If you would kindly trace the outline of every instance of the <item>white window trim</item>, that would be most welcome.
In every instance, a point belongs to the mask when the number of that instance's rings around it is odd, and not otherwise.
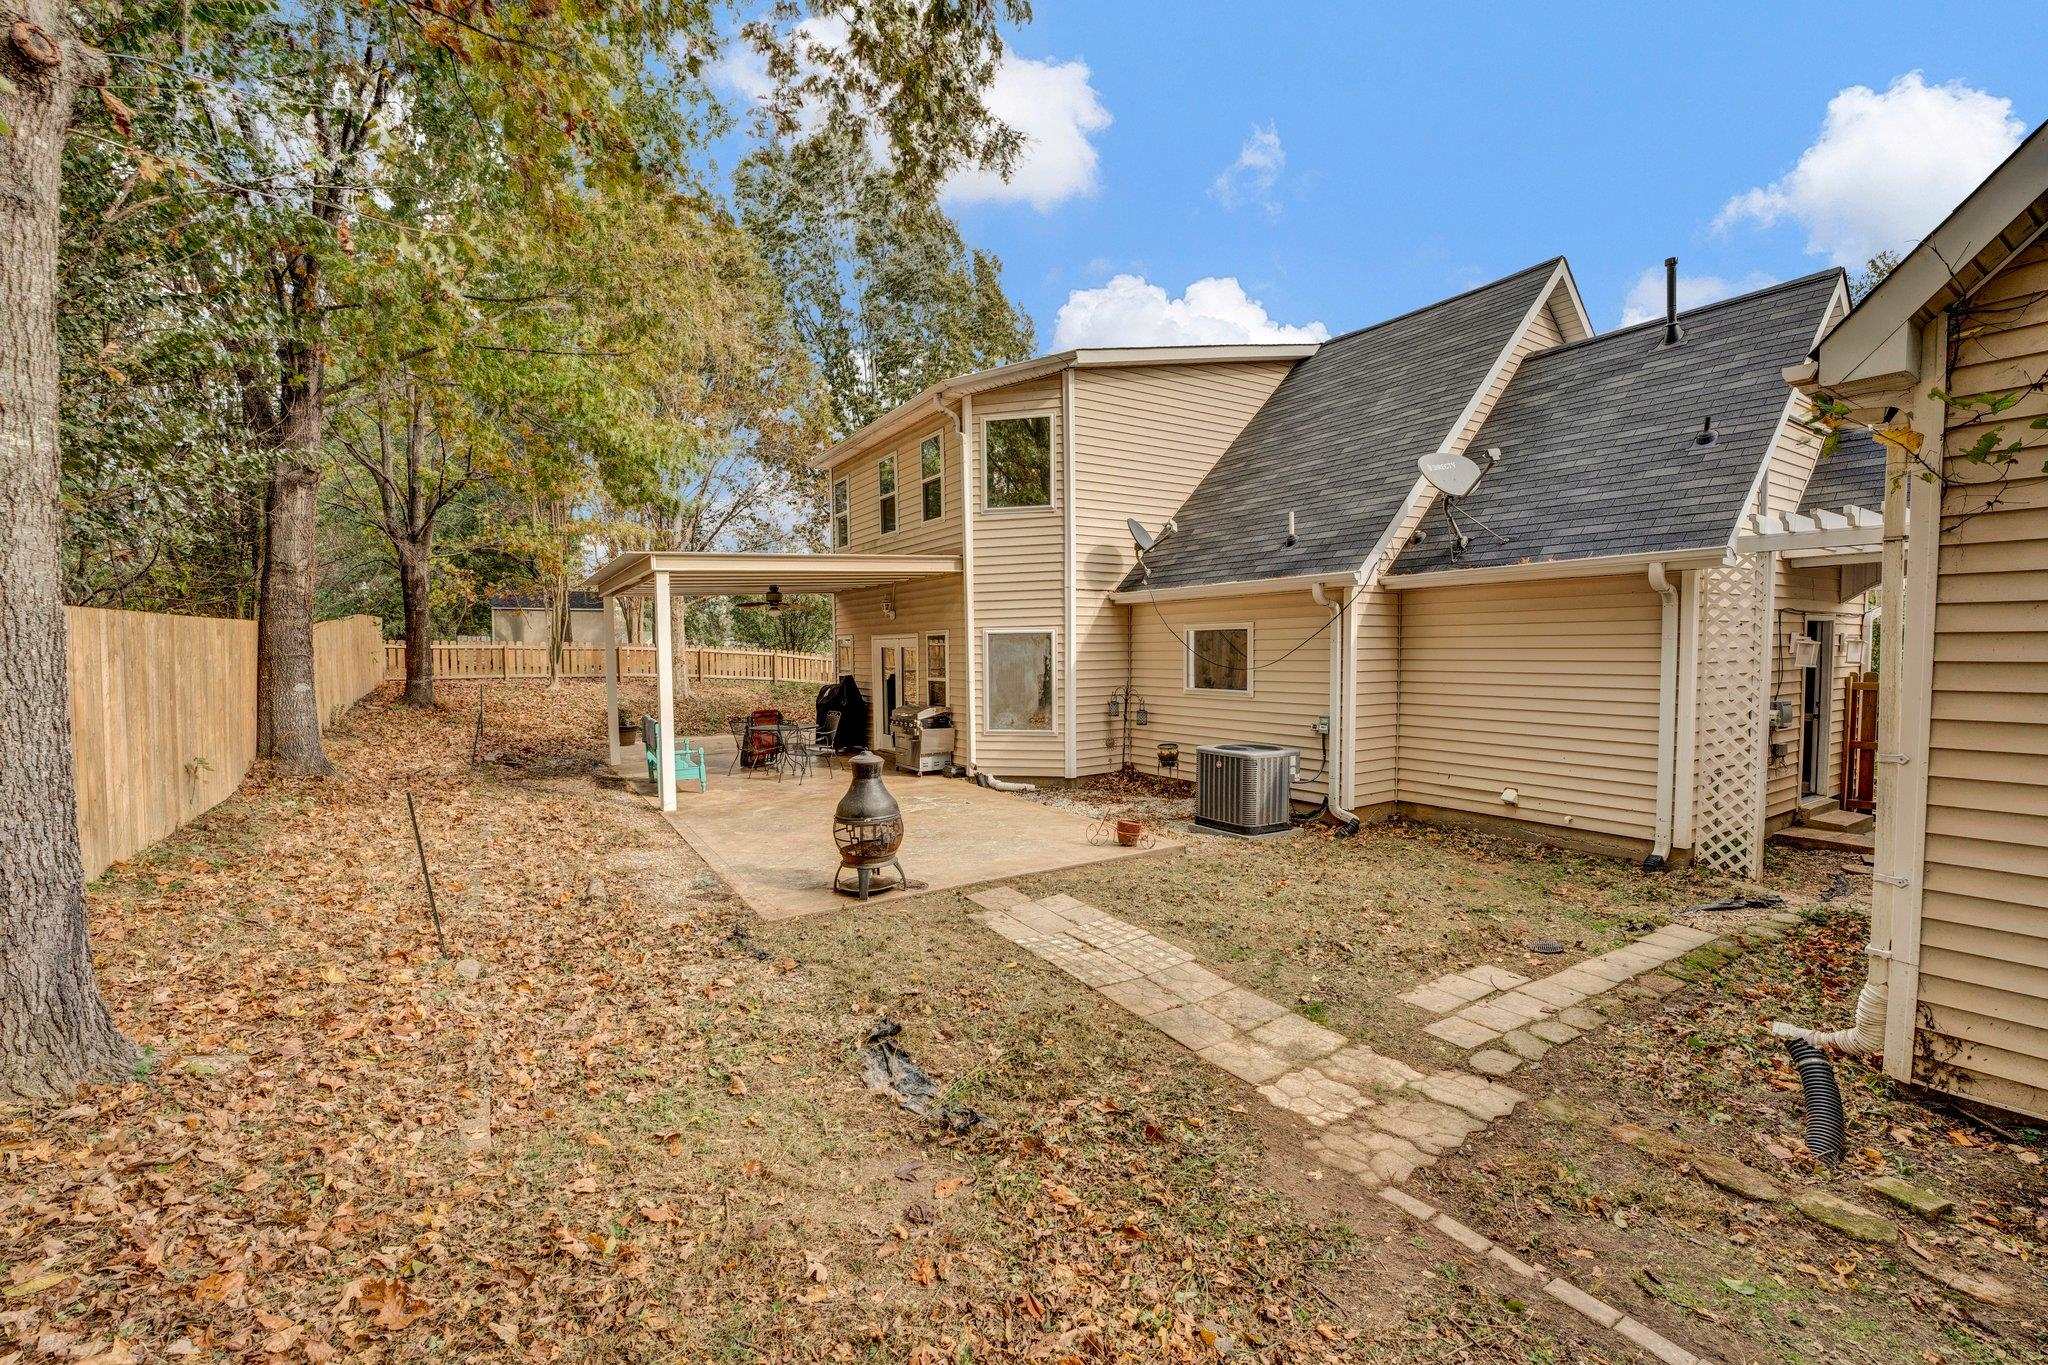
[[[849,548],[851,544],[851,500],[850,479],[843,477],[832,482],[831,501],[828,511],[830,519],[830,536],[835,550]],[[842,492],[845,496],[846,535],[844,541],[839,538],[838,525],[841,514],[838,509]]]
[[[918,485],[920,520],[924,525],[936,521],[943,520],[945,496],[945,461],[943,436],[939,433],[934,433],[917,443],[916,449],[919,468]],[[929,477],[923,476],[923,447],[930,442],[937,442],[939,446],[939,473]],[[934,483],[938,485],[940,499],[940,509],[937,517],[928,517],[924,513],[926,487]]]
[[[929,660],[928,647],[930,640],[937,638],[943,642],[946,666],[945,671],[938,676],[937,680],[945,684],[949,699],[943,704],[950,708],[954,706],[954,690],[951,686],[951,666],[954,657],[951,645],[951,631],[924,631],[920,636],[920,643],[926,652],[921,662],[926,671],[922,680],[926,694],[926,705],[933,705],[930,695],[930,683],[934,680],[929,671]]]
[[[982,689],[983,734],[1037,736],[1053,736],[1061,733],[1059,721],[1062,680],[1058,666],[1058,631],[1050,627],[1005,627],[984,629],[982,657],[990,672],[990,684]],[[1047,639],[1049,660],[1053,668],[1053,694],[1051,704],[1051,724],[1044,728],[1007,728],[994,726],[992,708],[992,642],[997,636],[1042,636]]]
[[[1203,622],[1189,625],[1184,632],[1184,673],[1183,692],[1206,695],[1249,698],[1255,695],[1256,679],[1254,670],[1255,650],[1255,626],[1249,621]],[[1240,630],[1246,633],[1245,654],[1246,687],[1242,689],[1204,688],[1195,686],[1195,660],[1194,639],[1197,632]]]
[[[981,516],[992,517],[1045,515],[1058,511],[1061,502],[1058,484],[1060,472],[1059,445],[1059,418],[1055,408],[1048,408],[980,415],[977,419],[977,459],[980,466],[979,495]],[[992,423],[1010,421],[1026,421],[1038,418],[1047,418],[1049,431],[1047,483],[1048,499],[1044,504],[1012,507],[991,506],[989,495],[990,464],[987,458],[987,428]]]
[[[891,452],[880,457],[876,464],[877,516],[877,530],[878,538],[897,534],[903,529],[902,504],[901,463],[896,452]],[[882,529],[882,506],[887,501],[895,502],[895,526],[890,529]],[[881,473],[885,465],[890,469],[894,489],[885,495],[881,490]]]

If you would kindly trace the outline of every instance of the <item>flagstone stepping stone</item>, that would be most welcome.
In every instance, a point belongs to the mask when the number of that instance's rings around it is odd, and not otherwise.
[[[1893,1222],[1879,1214],[1824,1191],[1805,1191],[1793,1196],[1793,1206],[1809,1218],[1855,1240],[1877,1244],[1890,1244],[1899,1241],[1899,1230]]]
[[[1291,1058],[1234,1033],[1229,1038],[1199,1050],[1197,1056],[1250,1084],[1261,1085],[1284,1074],[1297,1065]]]
[[[1506,1052],[1490,1049],[1475,1052],[1469,1059],[1469,1066],[1487,1076],[1505,1076],[1523,1066],[1523,1059]]]
[[[1343,1036],[1289,1012],[1248,1031],[1254,1040],[1305,1062],[1314,1061],[1331,1053],[1345,1045]]]
[[[1423,1030],[1427,1033],[1458,1048],[1472,1048],[1495,1041],[1499,1035],[1497,1031],[1457,1016],[1451,1016],[1435,1021]]]
[[[1688,1151],[1687,1159],[1697,1174],[1710,1183],[1747,1199],[1763,1202],[1777,1202],[1785,1197],[1782,1189],[1762,1173],[1734,1159],[1712,1153]]]
[[[1954,1207],[1953,1201],[1936,1191],[1893,1176],[1884,1176],[1863,1180],[1863,1186],[1926,1218],[1938,1218],[1952,1211]]]
[[[1147,1022],[1191,1050],[1200,1051],[1230,1039],[1235,1033],[1230,1026],[1197,1005],[1185,1005],[1148,1016]]]
[[[1501,1041],[1510,1050],[1523,1059],[1529,1061],[1539,1060],[1551,1050],[1552,1045],[1527,1030],[1515,1029],[1503,1034]]]

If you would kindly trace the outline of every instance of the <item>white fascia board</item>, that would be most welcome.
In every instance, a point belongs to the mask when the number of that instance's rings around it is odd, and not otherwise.
[[[1818,345],[1819,382],[1828,389],[1881,375],[1913,378],[1920,372],[1915,320],[1923,308],[1952,284],[1951,266],[1962,268],[2020,220],[2048,188],[2048,124],[2038,129],[1941,223]]]
[[[1722,561],[1723,552],[1718,549],[1683,551],[1661,551],[1490,567],[1382,575],[1377,586],[1392,590],[1438,586],[1585,577],[1597,577],[1641,571],[1653,563],[1662,563],[1672,570],[1701,567]]]
[[[1356,575],[1336,572],[1175,587],[1152,590],[1143,587],[1113,592],[1109,597],[1112,602],[1123,605],[1227,597],[1250,596],[1310,590],[1317,586],[1334,587],[1349,590],[1359,586]]]

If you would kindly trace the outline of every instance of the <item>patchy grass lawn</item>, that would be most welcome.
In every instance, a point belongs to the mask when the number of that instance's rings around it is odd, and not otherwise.
[[[317,783],[254,777],[234,799],[92,888],[91,915],[101,979],[119,1020],[149,1058],[129,1083],[92,1089],[72,1103],[0,1115],[0,1361],[263,1358],[791,1361],[1328,1360],[1615,1359],[1614,1347],[1547,1302],[1532,1302],[1301,1159],[1299,1139],[1241,1087],[973,925],[956,897],[934,897],[767,929],[756,925],[643,801],[591,780],[602,749],[600,692],[591,684],[485,685],[484,763],[471,767],[475,688],[444,683],[444,709],[421,714],[375,696],[330,733],[338,778]],[[861,1038],[883,1014],[904,1023],[903,1045],[988,1123],[951,1136],[866,1091],[858,1071]],[[403,797],[415,794],[451,951],[442,958],[427,918]]]

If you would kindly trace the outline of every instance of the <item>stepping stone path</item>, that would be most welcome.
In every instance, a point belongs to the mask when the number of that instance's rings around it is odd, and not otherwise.
[[[1686,983],[1661,969],[1712,944],[1721,947],[1728,942],[1712,932],[1671,923],[1630,944],[1580,962],[1547,977],[1534,980],[1491,965],[1479,965],[1426,982],[1398,998],[1438,1017],[1423,1030],[1456,1048],[1473,1052],[1467,1064],[1487,1076],[1504,1077],[1604,1022],[1605,1014],[1593,1003],[1619,991],[1644,997],[1675,992]],[[1800,916],[1787,912],[1769,917],[1775,925],[1797,924]],[[1779,937],[1782,929],[1759,929],[1758,938]]]
[[[1462,1070],[1422,1071],[1346,1038],[1204,968],[1187,951],[1064,893],[1036,900],[1005,884],[972,892],[977,921],[1168,1035],[1206,1061],[1249,1083],[1269,1103],[1301,1118],[1314,1130],[1306,1145],[1319,1160],[1351,1177],[1403,1212],[1668,1365],[1706,1365],[1705,1360],[1398,1187],[1408,1176],[1455,1149],[1513,1110],[1525,1096],[1494,1080]],[[1574,1036],[1602,1020],[1582,1003],[1615,982],[1564,1001],[1507,1001],[1528,979],[1497,968],[1479,966],[1402,997],[1476,1030],[1472,1047],[1518,1031],[1530,1044],[1563,1030]],[[1497,1031],[1460,1017],[1458,1012],[1484,1002],[1498,1006],[1507,1025]],[[1520,1058],[1493,1052],[1513,1069]],[[1470,1064],[1486,1071],[1482,1052]]]
[[[1308,1148],[1320,1160],[1375,1190],[1402,1181],[1510,1112],[1523,1097],[1506,1086],[1461,1070],[1425,1073],[1332,1031],[1206,969],[1184,950],[1108,913],[1062,894],[1035,901],[1008,885],[973,892],[979,922],[1137,1016],[1204,1060],[1252,1085],[1267,1102],[1304,1120],[1314,1131]],[[1473,1000],[1524,979],[1487,967],[1475,971],[1468,986]]]

